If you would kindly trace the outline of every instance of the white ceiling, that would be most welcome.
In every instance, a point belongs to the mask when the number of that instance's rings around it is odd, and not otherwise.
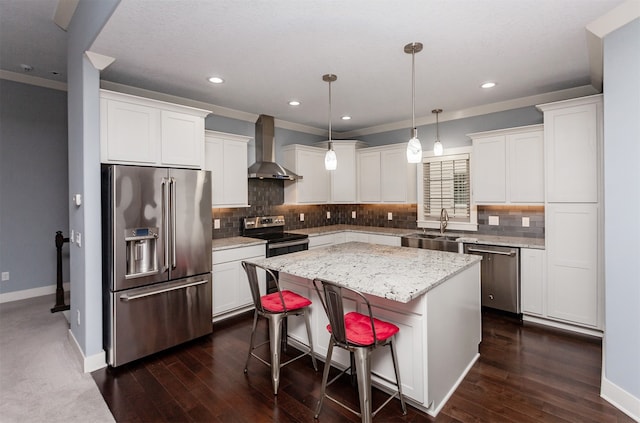
[[[434,107],[450,112],[590,84],[590,67],[585,26],[623,2],[621,0],[217,0],[122,0],[90,50],[117,59],[101,73],[104,80],[195,100],[248,113],[273,115],[276,119],[317,128],[328,127],[328,84],[322,80],[323,73],[335,73],[339,79],[332,84],[332,124],[335,131],[342,132],[411,120],[411,55],[404,53],[404,44],[422,41],[425,49],[416,55],[416,118],[430,116]],[[58,0],[0,0],[0,69],[21,73],[20,63],[32,64],[34,76],[65,81],[66,77],[66,33],[51,22]],[[222,76],[226,82],[215,86],[206,81],[212,75]],[[491,90],[480,89],[480,83],[491,80],[499,84]],[[296,109],[286,103],[292,98],[302,102]],[[351,122],[337,119],[346,114],[353,116]],[[58,77],[51,74],[52,69],[62,73]]]

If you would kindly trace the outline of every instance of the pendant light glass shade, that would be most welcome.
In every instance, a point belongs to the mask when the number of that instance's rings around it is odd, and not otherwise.
[[[325,169],[328,170],[336,170],[337,168],[337,157],[335,152],[331,146],[327,152],[326,151],[325,160]]]
[[[420,141],[417,136],[417,129],[415,123],[415,54],[421,51],[424,46],[420,43],[415,42],[405,45],[404,52],[412,55],[412,129],[411,134],[412,136],[407,145],[406,155],[408,163],[420,163],[422,160],[422,147]]]
[[[442,109],[435,109],[431,111],[433,112],[432,113],[436,114],[436,140],[434,144],[433,151],[435,156],[441,156],[443,153],[443,146],[439,138],[439,125],[438,116],[442,111]]]
[[[337,170],[337,157],[335,152],[333,149],[333,143],[331,139],[332,132],[331,125],[331,83],[337,80],[337,76],[332,74],[326,74],[322,76],[323,81],[328,82],[329,86],[329,122],[328,139],[329,141],[328,146],[328,150],[325,155],[325,170]]]

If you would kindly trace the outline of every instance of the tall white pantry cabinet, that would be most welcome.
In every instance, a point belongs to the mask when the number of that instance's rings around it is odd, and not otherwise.
[[[533,309],[540,310],[541,317],[600,331],[604,326],[604,291],[602,215],[603,204],[602,181],[603,117],[602,94],[536,106],[544,113],[545,190],[546,260],[546,302],[539,307],[533,303]]]

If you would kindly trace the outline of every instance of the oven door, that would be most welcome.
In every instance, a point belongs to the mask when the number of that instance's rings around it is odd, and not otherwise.
[[[308,250],[308,239],[304,239],[302,240],[298,240],[286,242],[279,242],[271,243],[267,245],[267,252],[266,257],[272,257],[292,253],[300,251]]]

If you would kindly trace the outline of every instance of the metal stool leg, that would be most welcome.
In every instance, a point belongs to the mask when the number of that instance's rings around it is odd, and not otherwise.
[[[328,377],[331,365],[331,361],[333,348],[333,338],[331,338],[329,342],[324,368],[321,389],[320,398],[314,418],[317,419],[321,410],[326,391]]]
[[[372,423],[371,386],[371,359],[370,361],[371,351],[369,348],[357,348],[355,351],[355,361],[358,386],[358,390],[360,401],[360,410],[362,423]]]
[[[389,344],[391,351],[392,358],[398,389],[399,397],[401,404],[403,415],[407,415],[406,403],[405,405],[404,397],[402,391],[400,376],[399,368],[397,362],[397,357],[394,345],[395,341],[395,335],[391,340]]]
[[[269,327],[269,336],[271,359],[270,365],[271,369],[272,380],[274,391],[274,396],[278,393],[280,369],[280,343],[282,335],[282,322],[284,315],[282,314],[274,314],[272,315],[268,315]]]
[[[252,354],[254,347],[254,343],[255,333],[257,325],[258,315],[257,311],[255,312],[254,313],[254,317],[251,335],[250,341],[249,352],[247,358],[246,365],[245,363],[244,373],[247,373],[248,369],[248,364]]]
[[[304,311],[304,316],[308,338],[309,345],[310,349],[310,353],[314,370],[317,371],[318,369],[316,359],[315,357],[313,344],[310,324],[309,313],[308,315],[309,310],[308,309]]]

